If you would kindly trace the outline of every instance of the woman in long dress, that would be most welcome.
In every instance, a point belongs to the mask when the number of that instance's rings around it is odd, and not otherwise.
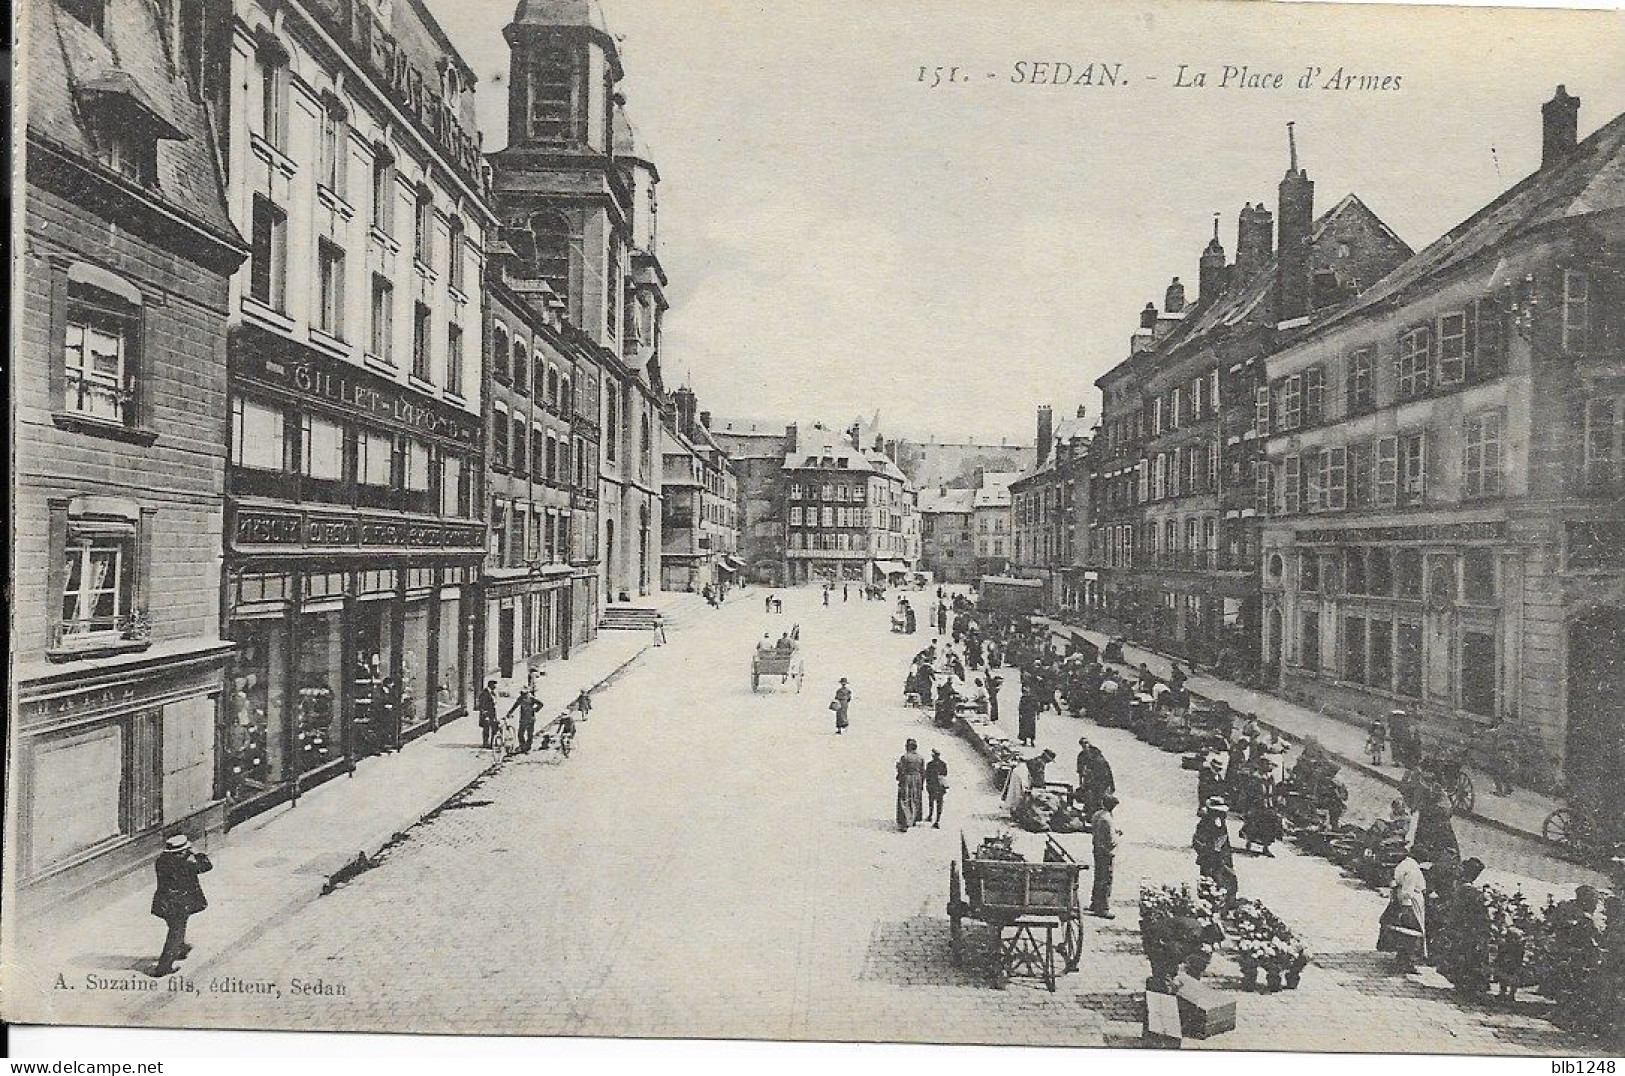
[[[831,708],[834,712],[836,733],[841,734],[849,725],[849,708],[852,697],[852,693],[848,686],[848,679],[843,677],[839,681],[839,685],[831,704]]]
[[[1046,779],[1048,763],[1055,759],[1055,753],[1047,749],[1036,756],[1017,762],[1007,778],[1002,798],[1003,806],[1012,812],[1024,802],[1033,787],[1043,785]]]
[[[908,738],[905,747],[905,751],[896,764],[897,798],[897,824],[900,831],[905,831],[920,822],[924,813],[923,799],[925,776],[925,761],[918,751],[917,741]]]
[[[1377,947],[1379,951],[1397,953],[1399,971],[1407,974],[1416,970],[1417,962],[1426,957],[1426,882],[1423,866],[1409,853],[1395,868],[1389,904],[1382,915]]]

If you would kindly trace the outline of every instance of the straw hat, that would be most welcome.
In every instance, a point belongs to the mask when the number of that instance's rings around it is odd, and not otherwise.
[[[188,837],[184,834],[175,834],[165,840],[165,851],[182,852],[190,850],[191,843]]]

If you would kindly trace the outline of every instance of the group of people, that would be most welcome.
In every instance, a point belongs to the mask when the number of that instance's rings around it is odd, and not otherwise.
[[[920,755],[917,741],[911,737],[905,743],[905,751],[896,762],[897,801],[896,820],[899,831],[905,831],[928,821],[933,828],[940,828],[945,797],[948,787],[948,768],[939,750],[933,748],[929,762]]]
[[[534,664],[528,671],[526,683],[506,712],[499,717],[498,679],[489,679],[476,697],[476,711],[481,732],[482,747],[490,749],[496,746],[502,736],[502,723],[517,714],[516,736],[518,753],[527,754],[533,750],[537,721],[543,705],[538,692],[539,682],[546,672]],[[576,714],[584,720],[592,710],[591,692],[584,688],[556,721],[557,733],[561,740],[567,742],[576,735]]]

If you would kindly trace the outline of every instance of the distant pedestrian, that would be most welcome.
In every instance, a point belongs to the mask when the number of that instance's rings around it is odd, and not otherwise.
[[[666,644],[667,640],[663,616],[657,612],[654,617],[653,630],[653,646],[662,646]]]
[[[830,603],[830,588],[827,584],[822,591],[822,604],[826,607],[828,607]]]
[[[1119,801],[1114,795],[1108,794],[1100,799],[1100,807],[1090,818],[1093,849],[1093,869],[1094,873],[1091,906],[1091,912],[1098,917],[1109,919],[1116,918],[1110,908],[1110,900],[1113,883],[1115,854],[1120,834],[1116,827],[1113,812]]]
[[[948,786],[948,768],[946,762],[941,758],[940,751],[933,749],[931,753],[932,757],[925,767],[925,789],[927,797],[927,818],[931,821],[933,828],[940,828],[945,796]]]
[[[847,584],[843,583],[842,588],[842,598],[843,602],[847,602],[849,599],[849,588]]]
[[[541,705],[534,688],[527,686],[515,701],[505,716],[512,716],[515,711],[520,712],[517,730],[519,753],[529,753],[532,749],[537,714]]]
[[[583,688],[579,693],[575,701],[574,708],[584,722],[590,716],[593,705],[589,689]]]
[[[476,707],[482,738],[482,747],[490,748],[495,737],[498,723],[496,689],[498,681],[494,679],[489,679],[478,695]]]
[[[1003,682],[1003,678],[996,676],[990,672],[984,676],[988,699],[988,715],[990,721],[995,722],[999,721],[999,690]]]
[[[926,765],[924,759],[919,755],[917,742],[913,739],[907,739],[905,751],[896,764],[897,800],[896,821],[900,831],[906,831],[921,821],[924,813],[923,799]]]
[[[1025,684],[1018,704],[1018,743],[1027,746],[1036,746],[1036,736],[1039,708],[1039,698],[1031,686]]]
[[[189,917],[206,909],[207,903],[198,876],[212,870],[212,863],[204,853],[194,851],[188,838],[182,833],[167,838],[163,849],[155,860],[156,886],[150,913],[166,922],[167,933],[154,973],[154,977],[165,977],[175,972],[175,965],[189,954],[192,947],[184,940]]]
[[[843,733],[845,729],[849,727],[849,709],[852,697],[847,678],[842,677],[829,707],[835,713],[835,728],[838,735]]]
[[[768,592],[764,599],[764,612],[768,614],[772,612],[774,598],[772,593]]]
[[[1388,735],[1386,726],[1382,719],[1378,718],[1372,720],[1368,728],[1368,736],[1366,746],[1369,759],[1373,766],[1379,766],[1383,765],[1387,748]]]

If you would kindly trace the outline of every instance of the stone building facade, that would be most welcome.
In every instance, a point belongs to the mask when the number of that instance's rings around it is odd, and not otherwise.
[[[794,444],[789,445],[782,469],[786,493],[785,529],[787,536],[785,583],[789,584],[858,582],[879,584],[916,568],[910,557],[912,545],[906,515],[915,508],[905,476],[880,448],[863,451],[846,436],[815,426],[798,429]]]
[[[919,494],[922,543],[921,568],[932,573],[937,582],[960,584],[974,583],[977,579],[973,500],[974,491],[970,489],[952,488],[942,485]]]
[[[250,242],[250,258],[231,285],[224,610],[233,644],[227,787],[235,819],[261,810],[466,712],[471,701],[479,570],[487,539],[481,510],[484,248],[493,227],[474,115],[472,73],[421,4],[396,4],[385,13],[355,0],[318,3],[239,1],[221,47],[232,93],[218,127],[233,135],[222,158],[231,215]]]
[[[13,378],[12,613],[15,707],[8,722],[7,842],[22,910],[44,909],[148,861],[170,832],[204,833],[224,825],[229,776],[225,730],[230,644],[220,630],[220,572],[227,403],[226,337],[229,279],[246,254],[215,169],[201,33],[183,33],[180,12],[202,19],[196,7],[105,0],[78,4],[30,3],[20,16],[30,75],[24,204]]]
[[[1083,581],[1076,571],[1084,565],[1088,542],[1090,444],[1084,406],[1079,406],[1074,417],[1055,423],[1050,406],[1038,409],[1037,437],[1038,465],[1010,483],[1014,552],[1011,569],[1016,576],[1041,580],[1045,585],[1045,603],[1050,609],[1077,609],[1081,598]]]
[[[735,420],[720,422],[712,426],[712,436],[731,459],[737,476],[740,505],[739,557],[744,563],[742,580],[767,585],[783,585],[786,580],[786,488],[782,477],[786,451],[795,438],[795,426]]]
[[[1621,508],[1625,375],[1625,115],[1577,141],[1578,101],[1561,88],[1545,108],[1543,166],[1337,313],[1295,337],[1268,358],[1271,394],[1257,406],[1269,453],[1257,485],[1263,527],[1264,649],[1285,693],[1357,722],[1398,708],[1415,715],[1427,740],[1448,747],[1491,744],[1538,783],[1558,784],[1623,818],[1617,778],[1625,758],[1618,648],[1625,639],[1625,513]]]
[[[740,487],[731,459],[710,430],[711,414],[698,411],[694,391],[683,386],[672,393],[662,429],[663,480],[662,485],[662,590],[699,592],[708,586],[732,585],[738,582],[746,564],[740,556]]]
[[[638,147],[617,87],[623,73],[618,46],[593,0],[522,0],[504,34],[510,46],[508,140],[504,149],[492,155],[494,196],[505,242],[515,251],[518,274],[545,282],[564,303],[565,318],[584,332],[599,371],[599,588],[605,602],[628,600],[658,588],[660,581],[660,408],[664,390],[660,377],[659,347],[665,280],[657,255],[657,171]]]

